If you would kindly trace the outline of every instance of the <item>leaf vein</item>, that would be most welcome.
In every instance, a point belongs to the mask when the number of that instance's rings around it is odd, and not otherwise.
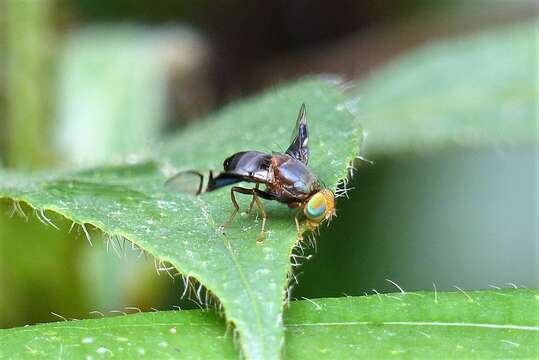
[[[473,327],[497,329],[514,330],[539,331],[539,326],[514,325],[510,324],[500,324],[474,323],[430,322],[417,322],[397,321],[383,322],[361,321],[352,321],[350,322],[331,322],[309,323],[286,324],[285,327],[305,327],[328,326],[344,326],[367,325],[392,325],[415,326],[431,326],[464,327]]]

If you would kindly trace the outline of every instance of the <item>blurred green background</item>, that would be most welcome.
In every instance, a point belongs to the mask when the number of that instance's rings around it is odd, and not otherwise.
[[[131,0],[105,1],[77,0],[3,0],[0,4],[0,166],[25,170],[59,167],[70,168],[140,158],[163,137],[222,105],[287,80],[314,73],[335,73],[359,82],[402,53],[437,40],[465,36],[486,29],[522,22],[538,16],[535,1],[356,1],[350,0],[277,2],[219,1],[184,2],[161,0],[150,3]],[[397,290],[387,279],[391,279],[407,290],[433,289],[434,283],[438,290],[479,289],[497,286],[537,287],[537,149],[532,143],[474,148],[444,147],[427,153],[373,154],[374,164],[361,163],[348,201],[339,202],[339,217],[319,237],[317,253],[300,268],[299,282],[293,293],[294,298],[350,295]],[[63,231],[44,226],[25,208],[28,220],[12,214],[11,204],[0,200],[0,328],[58,319],[51,312],[70,318],[88,318],[91,311],[132,311],[125,307],[148,309],[194,308],[198,305],[180,297],[182,284],[155,272],[153,259],[141,256],[124,242],[107,245],[99,233],[91,233],[94,247],[88,246],[84,234],[69,231],[69,224],[59,218],[52,219]],[[536,69],[530,69],[530,81],[537,80]]]

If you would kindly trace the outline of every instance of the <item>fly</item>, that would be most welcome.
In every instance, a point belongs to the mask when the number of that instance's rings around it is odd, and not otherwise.
[[[278,152],[266,153],[252,150],[238,152],[225,159],[222,171],[215,176],[211,170],[205,182],[204,174],[193,170],[180,172],[166,182],[167,186],[190,192],[197,195],[241,182],[249,182],[255,184],[254,188],[247,188],[239,186],[231,186],[231,199],[234,209],[224,227],[231,223],[240,209],[236,197],[236,193],[251,195],[252,197],[247,213],[250,213],[255,203],[262,218],[261,230],[257,239],[258,244],[264,241],[265,236],[264,232],[267,218],[267,213],[260,199],[273,200],[286,204],[291,208],[299,209],[295,216],[298,240],[302,239],[299,217],[302,212],[305,216],[307,228],[312,231],[316,229],[323,221],[331,218],[335,213],[335,198],[332,191],[323,187],[317,177],[307,166],[309,160],[308,131],[305,104],[302,104],[292,136],[292,141],[285,153]],[[265,189],[260,189],[260,185],[264,185]]]

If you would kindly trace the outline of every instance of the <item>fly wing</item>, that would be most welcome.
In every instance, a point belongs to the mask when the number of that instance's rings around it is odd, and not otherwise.
[[[305,104],[302,104],[298,116],[292,137],[291,143],[285,153],[293,157],[306,165],[308,164],[309,157],[308,136],[308,131],[306,113]]]
[[[176,174],[165,182],[165,187],[170,190],[194,195],[198,195],[202,192],[204,183],[204,178],[203,174],[197,171],[183,171]]]
[[[166,181],[165,187],[170,190],[195,195],[199,195],[202,193],[211,191],[233,184],[244,181],[243,177],[236,174],[224,172],[219,173],[216,177],[213,176],[213,172],[211,170],[206,176],[198,171],[188,170],[190,171],[183,171],[178,173]]]

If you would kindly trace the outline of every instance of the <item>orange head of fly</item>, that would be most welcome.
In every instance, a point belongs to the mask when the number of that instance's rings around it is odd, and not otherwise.
[[[318,227],[322,221],[330,219],[335,213],[335,206],[334,193],[327,189],[322,189],[317,192],[308,199],[304,206],[304,213],[307,219],[306,224],[308,228],[312,230]]]

